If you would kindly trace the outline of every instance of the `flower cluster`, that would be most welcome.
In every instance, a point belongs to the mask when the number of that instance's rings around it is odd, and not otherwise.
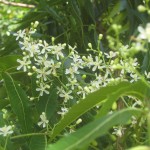
[[[55,86],[57,90],[57,93],[62,101],[63,106],[58,113],[59,114],[63,115],[68,112],[68,101],[74,101],[78,102],[80,99],[84,99],[88,94],[97,90],[109,84],[115,83],[119,81],[125,81],[134,82],[140,79],[141,77],[137,72],[137,68],[139,68],[139,64],[137,58],[128,57],[132,50],[137,50],[135,42],[130,46],[124,46],[120,44],[120,48],[116,51],[103,52],[92,48],[92,44],[89,43],[88,55],[80,55],[76,50],[76,48],[66,44],[54,44],[54,39],[52,39],[52,45],[48,44],[45,40],[36,40],[31,37],[36,32],[36,28],[38,24],[37,21],[31,28],[28,32],[24,30],[21,30],[14,34],[19,42],[20,47],[22,51],[23,55],[22,59],[19,59],[16,61],[20,64],[17,68],[17,70],[22,70],[31,76],[35,73],[37,87],[36,89],[39,93],[39,97],[45,94],[49,94],[51,86]],[[137,29],[141,32],[138,37],[140,39],[147,39],[149,42],[149,23],[144,30],[140,27]],[[44,113],[40,117],[43,122],[39,122],[39,125],[43,125],[44,128],[48,122]],[[150,73],[145,72],[145,76],[150,79]],[[34,99],[31,94],[30,100]],[[102,39],[102,35],[100,39]]]

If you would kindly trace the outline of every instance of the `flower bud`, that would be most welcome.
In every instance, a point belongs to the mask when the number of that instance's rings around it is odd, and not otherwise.
[[[103,34],[99,34],[99,39],[100,41],[103,37]]]
[[[93,140],[91,144],[94,146],[97,146],[98,144],[96,140],[94,140],[94,142]]]
[[[35,23],[31,22],[31,26],[35,25],[33,24]]]
[[[33,101],[34,99],[34,97],[30,97],[30,101]]]
[[[31,66],[28,65],[27,68],[30,69],[31,69]]]
[[[39,84],[39,82],[40,81],[36,80],[36,84]]]
[[[24,55],[26,55],[26,52],[21,53]]]
[[[86,74],[82,75],[82,79],[86,79],[86,75],[84,75]]]
[[[28,72],[28,76],[32,76],[32,73],[30,72]]]
[[[8,31],[6,32],[7,36],[10,36],[10,32]]]
[[[35,21],[34,26],[35,29],[39,24],[39,22],[37,21]]]
[[[76,122],[76,124],[80,124],[82,121],[82,119],[80,117]]]
[[[55,40],[55,38],[53,37],[51,39],[53,43]]]
[[[137,8],[139,12],[145,12],[146,11],[146,7],[142,6],[144,5],[139,5]]]
[[[90,43],[88,43],[88,47],[92,49],[92,44]]]
[[[32,66],[32,68],[35,72],[37,68],[34,66]]]
[[[82,58],[85,62],[86,61],[86,57],[84,56],[82,56]]]
[[[112,110],[116,110],[117,108],[117,103],[115,101],[112,106]]]

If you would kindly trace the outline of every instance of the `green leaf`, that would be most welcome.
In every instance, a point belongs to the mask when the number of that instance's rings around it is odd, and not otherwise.
[[[47,143],[46,136],[32,136],[29,147],[30,147],[30,150],[45,150],[47,146]]]
[[[113,9],[111,11],[109,16],[108,17],[108,18],[112,18],[113,17],[119,12],[125,9],[126,5],[126,1],[118,1],[115,5],[114,7],[113,5]]]
[[[0,99],[5,99],[7,95],[7,94],[6,90],[4,86],[0,87]],[[3,84],[3,82],[0,83]]]
[[[108,113],[108,112],[111,108],[114,102],[117,101],[120,96],[122,96],[131,95],[136,97],[140,99],[144,98],[147,94],[147,90],[148,90],[147,86],[142,82],[136,82],[138,83],[134,83],[134,85],[130,84],[129,86],[125,86],[118,89],[114,91],[113,91],[109,94],[108,95],[107,101],[105,101],[105,102],[97,115],[96,118],[98,118]]]
[[[131,95],[136,96],[139,98],[143,98],[145,93],[146,93],[147,88],[146,84],[141,81],[139,81],[135,83],[123,82],[119,83],[116,85],[104,87],[97,91],[88,95],[85,99],[80,101],[78,104],[74,105],[62,119],[56,125],[53,130],[51,137],[51,139],[55,138],[59,133],[65,129],[65,127],[66,127],[80,116],[92,108],[99,103],[107,100],[111,94],[118,91],[119,92],[114,95],[118,97],[122,95],[119,94],[126,95]],[[113,99],[113,97],[111,98]],[[115,99],[116,97],[114,98]]]
[[[22,128],[22,132],[24,133],[28,133],[32,131],[32,124],[31,117],[32,115],[29,107],[29,103],[28,103],[29,101],[26,94],[21,87],[18,86],[14,81],[11,76],[7,73],[2,73],[2,76],[4,80],[5,85],[8,95],[12,109],[18,118],[19,121]]]
[[[51,119],[51,118],[57,110],[58,103],[57,100],[58,96],[56,88],[52,87],[50,90],[50,94],[48,95],[46,95],[42,97],[41,96],[39,102],[37,103],[37,107],[40,114],[43,112],[45,112],[48,120]]]
[[[120,124],[122,125],[127,124],[128,120],[134,115],[135,116],[139,116],[142,112],[141,110],[135,109],[131,108],[133,109],[125,109],[114,113],[110,115],[106,115],[105,117],[95,120],[76,131],[76,132],[69,135],[67,135],[54,144],[50,144],[47,149],[48,150],[57,150],[61,149],[66,150],[70,150],[81,149],[96,138],[101,136],[107,133],[109,129],[113,127],[114,125],[118,125]]]
[[[138,147],[134,147],[127,150],[150,150],[150,147],[146,146],[136,146]]]
[[[0,57],[0,71],[6,71],[7,70],[15,67],[19,65],[18,64],[16,60],[22,56],[16,55],[10,55],[8,56]]]
[[[8,99],[0,99],[0,110],[4,108],[10,103]]]
[[[69,0],[68,3],[69,1],[69,5],[71,8],[71,13],[76,20],[78,25],[82,25],[81,13],[78,5],[76,0]]]
[[[65,3],[67,0],[57,0],[53,1],[55,0],[52,0],[48,1],[49,6],[51,6],[61,4]]]

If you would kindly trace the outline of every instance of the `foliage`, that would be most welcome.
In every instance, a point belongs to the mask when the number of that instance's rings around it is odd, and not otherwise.
[[[7,16],[5,12],[9,6],[12,12],[11,17],[15,18],[17,7],[3,5],[2,16],[2,22],[1,26],[5,29],[1,33],[0,64],[0,149],[7,150],[16,150],[20,149],[25,150],[56,150],[61,149],[66,150],[83,149],[87,150],[100,149],[118,149],[149,149],[150,143],[150,119],[149,100],[150,80],[149,61],[150,25],[148,18],[150,13],[149,4],[149,0],[142,1],[142,0],[123,1],[117,0],[81,0],[41,0],[32,2],[30,1],[24,1],[28,4],[34,4],[34,8],[28,8],[18,11],[17,21],[6,21]],[[14,24],[9,29],[5,28],[5,22],[7,26]]]

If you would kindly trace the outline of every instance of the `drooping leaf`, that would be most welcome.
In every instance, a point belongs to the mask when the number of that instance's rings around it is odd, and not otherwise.
[[[2,77],[4,80],[5,85],[8,95],[12,109],[18,118],[20,124],[22,128],[22,132],[24,133],[28,133],[32,131],[32,125],[31,116],[32,116],[28,102],[29,102],[29,101],[26,94],[23,89],[16,84],[12,78],[8,73],[2,73]]]
[[[81,148],[87,145],[96,138],[101,136],[107,133],[109,129],[113,127],[115,125],[122,125],[127,124],[128,120],[134,115],[134,116],[138,116],[140,115],[142,111],[137,109],[129,108],[131,109],[125,109],[114,113],[110,115],[106,115],[106,116],[99,119],[95,120],[76,131],[76,132],[69,135],[67,135],[54,144],[50,144],[47,148],[46,150],[60,150],[58,149],[68,150],[83,149]]]
[[[126,87],[127,86],[118,89],[118,90],[113,91],[109,94],[108,95],[107,101],[105,101],[102,107],[96,117],[98,118],[108,113],[108,112],[115,101],[117,101],[120,96],[122,96],[131,95],[136,97],[140,99],[144,98],[147,94],[148,88],[145,84],[142,83],[144,82],[136,82],[138,83],[134,83],[133,87],[131,83],[131,85]]]
[[[118,97],[124,95],[130,95],[135,96],[139,98],[143,98],[145,93],[146,93],[147,87],[145,83],[141,81],[139,81],[135,83],[122,82],[116,85],[104,87],[97,91],[88,95],[85,99],[80,101],[78,104],[74,105],[64,117],[58,123],[53,130],[51,137],[51,139],[55,138],[61,131],[76,119],[83,114],[92,108],[97,104],[105,100],[106,102],[108,97],[109,99],[109,95],[110,95],[113,93],[118,91],[117,95],[114,95]],[[114,99],[116,98],[115,96]],[[112,98],[113,100],[113,97]]]

